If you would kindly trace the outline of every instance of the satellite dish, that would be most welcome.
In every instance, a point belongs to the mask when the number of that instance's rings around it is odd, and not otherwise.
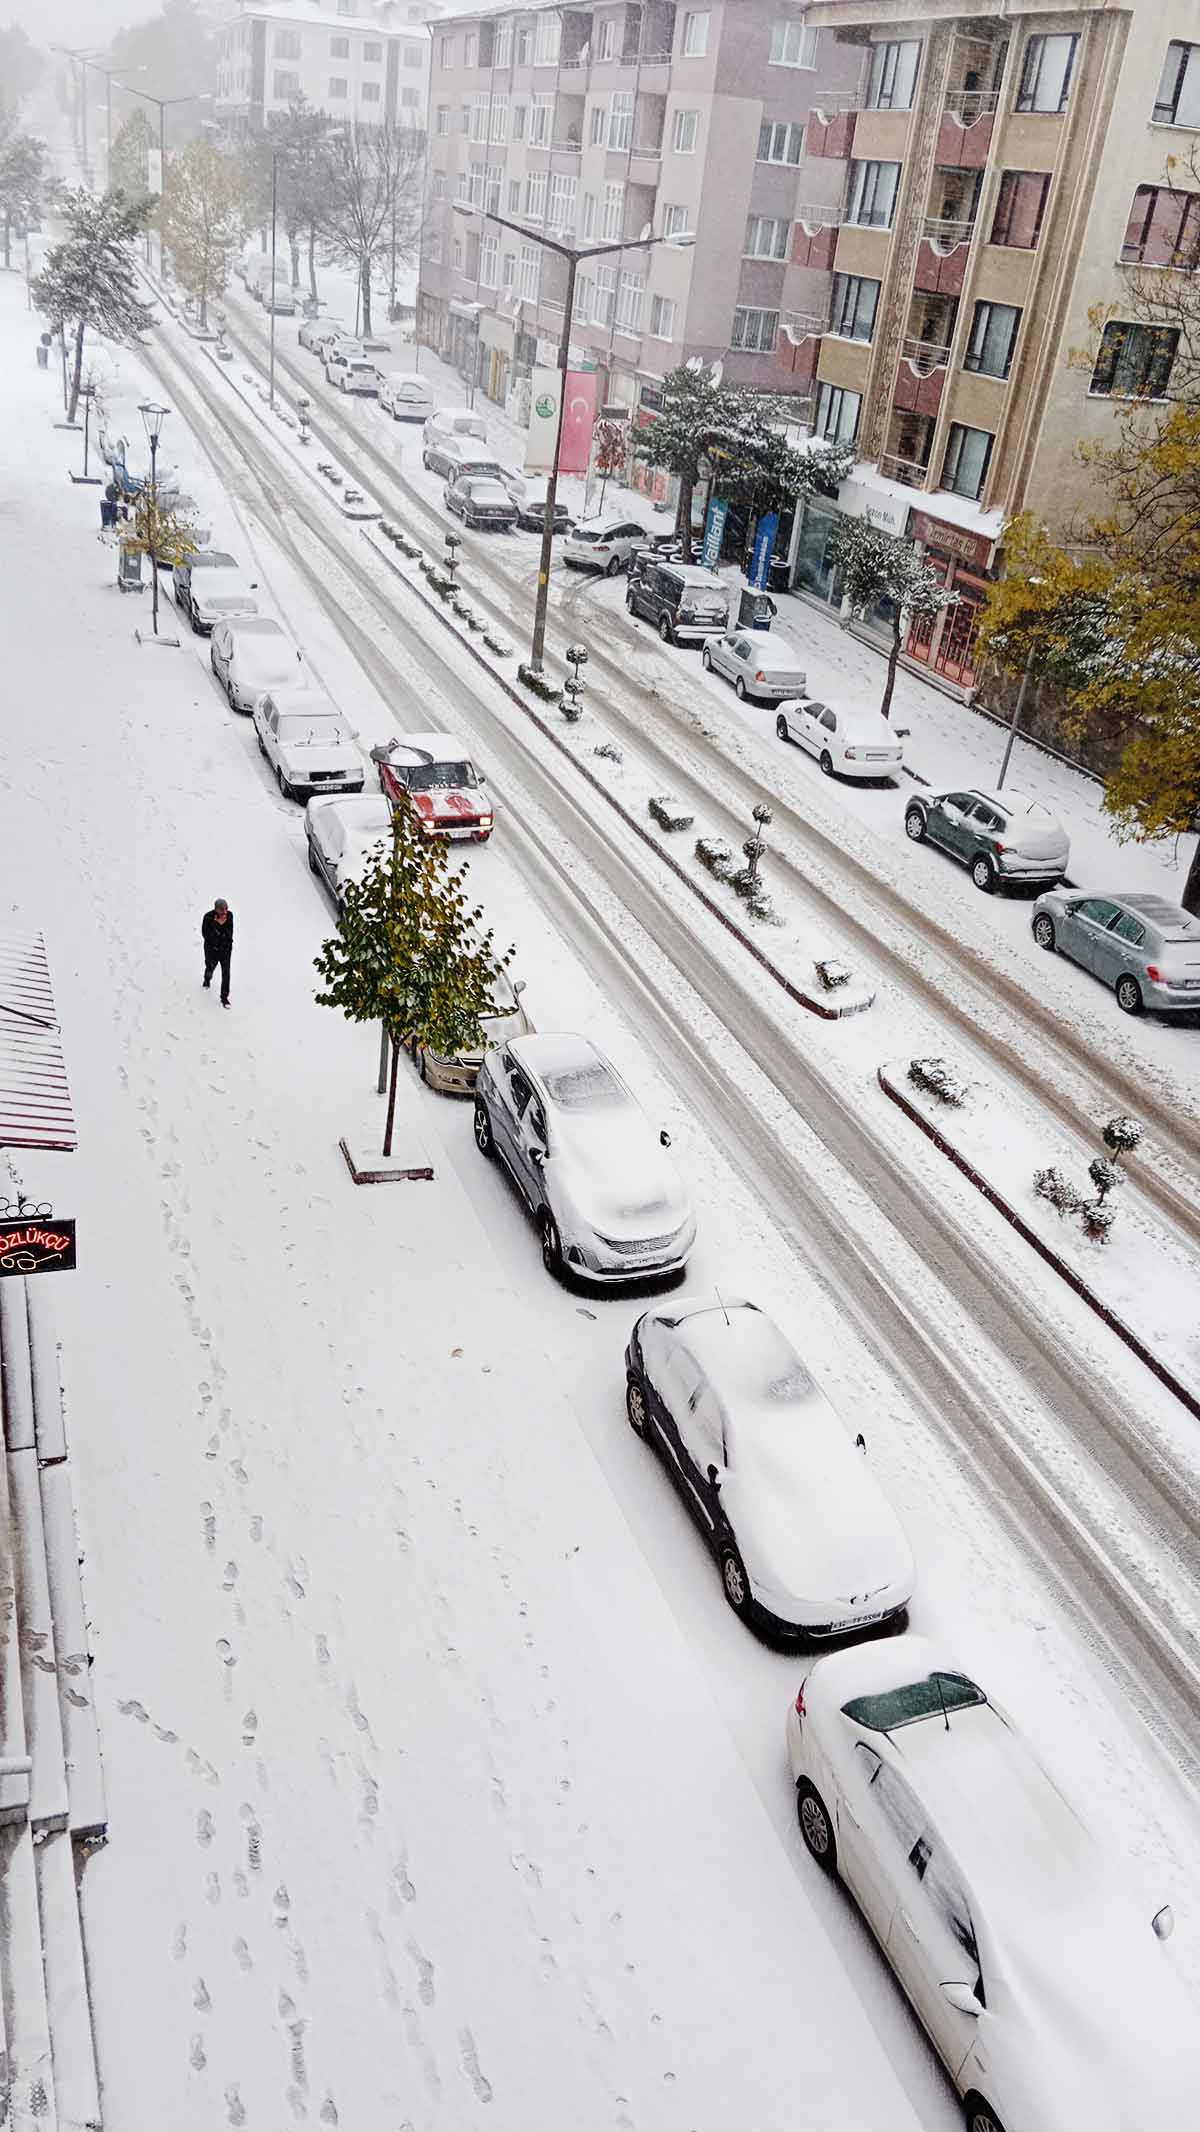
[[[704,366],[703,358],[697,356],[687,359],[686,366],[690,372],[697,373],[703,370]]]
[[[719,358],[713,364],[710,375],[712,384],[717,387],[721,382],[723,377],[723,360]]]
[[[646,222],[641,229],[639,237],[639,241],[644,242],[650,238],[652,234],[652,223]]]

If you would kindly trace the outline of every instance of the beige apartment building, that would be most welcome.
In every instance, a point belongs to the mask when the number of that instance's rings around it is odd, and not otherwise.
[[[537,242],[541,232],[583,248],[642,234],[692,233],[691,247],[624,251],[580,267],[573,321],[572,361],[600,373],[599,399],[641,425],[653,420],[664,374],[687,357],[721,360],[726,377],[797,395],[797,416],[810,413],[811,380],[796,369],[785,323],[828,299],[829,275],[795,254],[795,230],[830,214],[844,190],[844,168],[834,159],[803,165],[806,123],[815,98],[851,93],[861,71],[861,52],[798,20],[784,0],[717,0],[698,8],[657,0],[568,0],[568,4],[508,7],[447,19],[433,28],[429,185],[420,282],[420,331],[486,393],[504,403],[538,362],[556,362],[563,321],[565,266]],[[456,203],[501,214],[518,229],[454,213]]]
[[[808,125],[801,192],[828,199],[833,168],[841,173],[836,212],[795,231],[793,255],[828,271],[827,292],[808,318],[792,321],[793,361],[814,392],[814,429],[856,443],[859,463],[835,502],[809,504],[792,536],[795,584],[817,599],[837,599],[827,548],[838,510],[856,512],[920,543],[961,597],[934,626],[914,629],[906,653],[948,686],[968,690],[976,683],[972,638],[1005,520],[1029,507],[1062,533],[1095,498],[1077,444],[1113,435],[1115,412],[1135,396],[1168,397],[1176,336],[1131,321],[1129,271],[1195,261],[1199,195],[1187,163],[1200,133],[1200,0],[1088,0],[1071,8],[1027,0],[816,0],[794,9],[796,20],[859,59],[856,86],[823,98]]]

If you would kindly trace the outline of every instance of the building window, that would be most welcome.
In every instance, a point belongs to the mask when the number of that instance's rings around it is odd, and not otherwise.
[[[830,332],[836,336],[870,343],[873,333],[881,285],[879,281],[839,273],[833,276]]]
[[[381,43],[373,41],[365,41],[362,48],[363,62],[369,64],[382,64],[383,48]]]
[[[745,256],[762,259],[785,260],[788,255],[789,221],[785,218],[750,216],[747,221],[744,248]]]
[[[668,341],[672,340],[675,335],[676,303],[672,299],[655,294],[651,301],[649,331],[652,336]]]
[[[405,85],[401,91],[401,105],[407,108],[415,108],[419,106],[421,101],[420,93],[416,87]]]
[[[554,98],[552,94],[536,94],[533,98],[531,107],[528,139],[531,145],[548,145],[551,139],[554,107]]]
[[[435,201],[443,201],[446,196],[446,176],[444,172],[437,171],[433,173],[432,196]]]
[[[606,127],[606,108],[601,102],[591,106],[589,126],[589,137],[590,145],[597,146],[603,143]]]
[[[464,39],[464,66],[469,69],[473,69],[477,63],[477,33],[468,31]]]
[[[531,64],[533,45],[533,34],[531,26],[523,25],[518,28],[516,35],[516,63],[520,68]]]
[[[450,128],[450,108],[446,105],[438,105],[436,112],[436,120],[435,127],[436,135],[441,138],[448,136]]]
[[[418,45],[410,43],[405,43],[402,48],[403,64],[410,67],[418,67],[422,65],[423,59],[422,48]]]
[[[484,198],[485,176],[484,166],[477,164],[473,164],[470,171],[468,191],[468,202],[475,208],[482,207]]]
[[[893,217],[901,167],[898,163],[854,161],[851,166],[850,206],[847,219],[851,224],[890,229]]]
[[[468,181],[466,173],[460,172],[455,177],[455,199],[461,202],[467,199]]]
[[[804,135],[804,126],[797,122],[777,121],[764,123],[760,128],[757,156],[758,161],[798,166],[802,158]]]
[[[695,152],[698,127],[698,113],[694,110],[676,109],[674,115],[672,145],[675,153],[690,154]]]
[[[1061,113],[1067,105],[1078,42],[1078,35],[1034,35],[1027,38],[1015,108],[1020,112]]]
[[[996,211],[990,239],[992,244],[1015,248],[1034,249],[1040,235],[1051,179],[1051,173],[1015,171],[1004,171],[1001,176],[997,197]]]
[[[488,136],[489,100],[486,94],[475,96],[472,102],[472,112],[470,138],[475,143],[485,142]]]
[[[498,213],[500,208],[503,167],[500,163],[485,166],[485,198],[484,205],[489,213]]]
[[[583,199],[581,236],[586,241],[594,237],[596,225],[596,195],[592,193],[586,193]]]
[[[605,241],[618,241],[623,234],[624,204],[625,189],[623,183],[606,183],[604,190],[603,212],[601,235]]]
[[[452,257],[452,267],[457,272],[462,272],[464,261],[464,248],[461,238],[455,237],[453,242]]]
[[[521,181],[517,177],[508,181],[508,210],[510,214],[519,214],[521,203]]]
[[[513,109],[512,118],[512,137],[514,142],[524,141],[526,137],[527,115],[527,107],[523,104],[516,104]]]
[[[540,254],[537,246],[530,244],[523,244],[520,248],[520,269],[519,292],[523,301],[537,301],[538,291]]]
[[[663,213],[663,235],[667,237],[678,236],[689,232],[689,211],[685,205],[665,205]]]
[[[616,41],[617,23],[615,17],[609,16],[600,22],[596,35],[596,62],[601,63],[611,61],[616,55]]]
[[[1136,190],[1121,255],[1121,263],[1194,271],[1200,263],[1200,195],[1163,187],[1143,186]]]
[[[1153,111],[1153,120],[1157,123],[1200,129],[1200,45],[1173,40],[1169,45]]]
[[[490,141],[494,144],[506,143],[508,136],[509,110],[509,102],[506,96],[493,98],[490,119]]]
[[[493,63],[496,68],[501,69],[511,67],[513,44],[513,25],[510,18],[505,18],[496,27]]]
[[[590,322],[592,315],[594,295],[594,284],[589,276],[579,275],[576,285],[574,316],[577,323],[586,324]]]
[[[443,69],[449,69],[454,65],[455,39],[449,36],[441,36],[438,41],[438,66]]]
[[[433,232],[430,237],[429,252],[430,263],[434,265],[440,265],[443,259],[442,236],[440,232]]]
[[[287,71],[276,71],[273,80],[273,96],[275,100],[286,101],[300,94],[300,78],[298,73]]]
[[[330,41],[330,56],[335,59],[348,59],[350,55],[350,42],[348,37],[333,37]]]
[[[607,145],[610,150],[626,151],[630,148],[632,140],[634,108],[634,92],[623,91],[613,93],[609,103]]]
[[[685,13],[681,54],[685,58],[703,57],[707,53],[710,21],[710,11],[690,11]]]
[[[956,423],[951,425],[948,444],[942,472],[941,487],[964,498],[978,500],[982,493],[989,465],[994,439],[991,433]]]
[[[347,97],[348,91],[348,78],[330,78],[328,85],[328,94],[331,99],[343,99]]]
[[[465,136],[469,136],[471,127],[471,107],[469,103],[463,103],[460,110],[460,132]]]
[[[548,207],[548,226],[554,233],[573,233],[575,224],[577,181],[576,176],[557,172],[550,179]]]
[[[1105,327],[1090,389],[1093,394],[1117,397],[1139,397],[1155,399],[1165,397],[1180,336],[1176,328],[1159,328],[1114,321]]]
[[[744,352],[774,353],[779,327],[779,311],[739,306],[734,309],[731,342],[732,349]]]
[[[301,42],[299,33],[293,30],[283,31],[278,30],[274,33],[273,44],[274,57],[278,60],[298,60],[301,56]]]
[[[817,31],[792,21],[775,22],[772,29],[770,51],[770,64],[812,69],[817,65]]]
[[[503,255],[502,278],[502,285],[505,291],[511,291],[514,285],[516,276],[516,254],[510,252]]]
[[[480,242],[479,267],[479,280],[482,287],[489,289],[496,289],[498,282],[499,241],[496,233],[483,233]]]
[[[544,221],[545,213],[547,178],[545,170],[527,175],[525,186],[525,219],[540,222]]]
[[[1005,380],[1010,371],[1021,314],[1018,307],[980,300],[975,306],[970,335],[963,360],[965,369]]]
[[[632,336],[640,334],[644,286],[644,278],[640,272],[625,269],[620,275],[616,314],[617,327]]]
[[[551,8],[542,13],[537,20],[536,26],[533,59],[534,65],[555,65],[559,61],[561,38],[561,17],[556,8]]]
[[[861,395],[823,382],[818,385],[814,423],[814,433],[830,442],[852,444],[856,438],[861,409]]]
[[[378,103],[381,99],[381,88],[379,82],[363,83],[361,90],[361,102],[366,103]]]
[[[340,16],[350,16],[356,13],[360,0],[336,0],[336,13]]]
[[[614,321],[617,280],[617,271],[615,267],[603,266],[597,269],[596,284],[596,299],[593,323],[610,329]]]
[[[920,41],[905,41],[877,43],[872,47],[867,92],[867,108],[875,110],[908,110],[912,108],[921,50]]]

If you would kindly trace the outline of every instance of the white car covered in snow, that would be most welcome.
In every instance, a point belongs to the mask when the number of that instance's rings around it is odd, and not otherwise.
[[[876,711],[867,707],[835,706],[803,696],[780,703],[776,720],[777,738],[794,743],[816,757],[824,774],[857,779],[885,779],[899,776],[903,766],[903,746],[891,725]]]
[[[283,797],[304,801],[319,793],[360,793],[364,785],[364,765],[354,737],[331,700],[319,690],[296,687],[265,694],[258,699],[252,715],[259,748],[274,773]]]
[[[213,628],[210,644],[210,664],[215,677],[224,689],[231,708],[249,715],[258,697],[269,689],[284,687],[298,680],[302,653],[278,622],[267,616],[252,615],[221,622]]]
[[[626,567],[635,551],[647,541],[647,528],[635,521],[624,518],[607,520],[596,526],[574,526],[563,542],[561,552],[563,562],[574,568],[596,570],[615,577]]]
[[[627,1411],[631,1427],[659,1455],[720,1566],[725,1596],[736,1614],[776,1630],[816,1638],[841,1637],[899,1616],[916,1582],[913,1557],[899,1519],[867,1467],[863,1437],[855,1439],[774,1321],[751,1302],[730,1300],[648,1312],[635,1324],[626,1353]]]
[[[310,868],[327,886],[336,903],[341,906],[347,884],[360,879],[370,854],[391,842],[392,808],[382,795],[364,794],[344,798],[316,797],[309,800],[305,812],[305,833]]]
[[[695,1239],[696,1223],[690,1200],[666,1149],[670,1136],[654,1129],[610,1063],[586,1037],[530,1035],[488,1050],[478,1074],[474,1120],[475,1143],[484,1157],[499,1155],[538,1223],[544,1265],[555,1277],[571,1271],[605,1284],[682,1272]]]
[[[787,1721],[787,1739],[801,1832],[814,1860],[850,1888],[964,2102],[967,2132],[1191,2132],[1200,2120],[1200,2040],[1194,2006],[1158,1942],[1171,1931],[1171,1913],[1142,1900],[1120,1857],[1097,1841],[1009,1719],[978,1686],[926,1640],[908,1636],[823,1656],[809,1669]]]
[[[428,382],[416,373],[393,371],[382,375],[379,387],[379,402],[381,409],[397,420],[427,420],[434,411],[433,396]]]

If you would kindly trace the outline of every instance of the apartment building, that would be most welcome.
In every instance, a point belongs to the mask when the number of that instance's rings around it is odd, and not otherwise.
[[[420,333],[500,402],[536,363],[556,362],[565,300],[565,264],[537,241],[543,233],[580,248],[641,236],[691,233],[691,247],[632,249],[580,265],[573,316],[572,363],[600,372],[600,404],[619,405],[639,424],[653,420],[664,374],[687,357],[721,360],[727,377],[808,399],[812,381],[795,371],[782,325],[827,297],[828,273],[797,256],[793,240],[802,213],[814,220],[840,199],[844,173],[834,160],[801,167],[809,112],[816,95],[848,91],[859,78],[860,53],[792,18],[785,0],[714,0],[707,7],[676,6],[664,0],[567,0],[567,4],[499,8],[446,20],[433,33],[429,191],[419,299]],[[498,215],[516,227],[455,213],[456,204]],[[803,186],[818,187],[810,207]]]
[[[261,127],[302,94],[313,108],[355,124],[405,123],[424,130],[427,124],[430,41],[426,24],[441,10],[430,0],[282,0],[262,5],[244,0],[239,13],[222,27],[218,48],[216,113],[234,126]]]
[[[1200,7],[1195,0],[1095,0],[1073,7],[1019,0],[812,0],[794,19],[859,59],[857,86],[822,99],[807,128],[801,191],[828,198],[840,173],[839,210],[826,224],[796,230],[793,253],[829,273],[823,300],[793,334],[791,361],[814,395],[814,429],[856,443],[860,461],[835,502],[809,504],[793,534],[794,581],[816,599],[837,599],[827,546],[839,510],[861,514],[919,543],[960,596],[934,626],[914,626],[905,654],[948,685],[968,691],[976,682],[973,636],[1005,520],[1028,507],[1061,532],[1099,500],[1077,445],[1113,436],[1116,414],[1135,397],[1168,397],[1177,336],[1134,323],[1129,308],[1130,270],[1195,263],[1200,196],[1188,162],[1200,134]]]

